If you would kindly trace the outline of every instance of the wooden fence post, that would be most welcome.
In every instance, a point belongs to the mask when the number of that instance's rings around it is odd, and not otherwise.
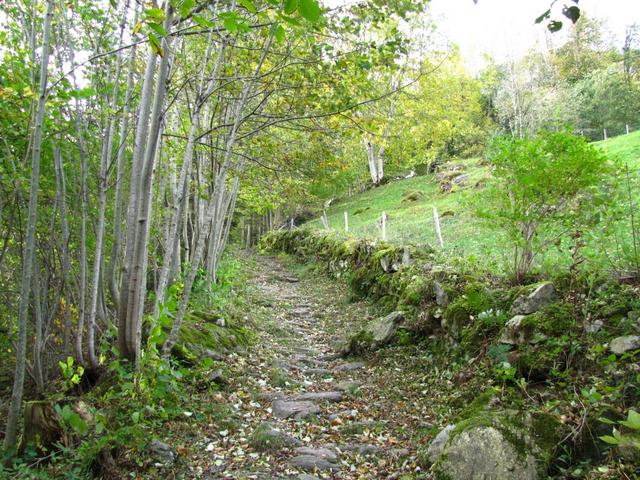
[[[344,222],[345,232],[349,232],[348,214],[348,213],[346,210],[344,213]]]
[[[321,217],[321,221],[325,230],[329,230],[329,225],[328,218],[325,210],[324,209]]]
[[[387,216],[385,212],[382,212],[381,222],[382,230],[382,240],[385,241],[387,240]]]
[[[603,129],[603,139],[606,140],[608,139],[607,133],[607,129],[605,129],[607,128]]]
[[[436,207],[434,205],[433,210],[433,212],[435,228],[437,237],[441,248],[444,248],[444,244],[441,231],[439,217],[438,212]]]

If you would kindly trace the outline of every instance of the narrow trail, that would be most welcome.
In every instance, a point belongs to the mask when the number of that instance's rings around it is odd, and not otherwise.
[[[363,302],[349,303],[346,294],[328,281],[312,275],[297,276],[278,259],[261,256],[256,258],[255,272],[252,282],[255,296],[250,314],[264,319],[255,342],[247,351],[227,360],[233,364],[232,407],[241,424],[231,432],[211,432],[211,438],[205,438],[200,449],[209,454],[203,479],[355,479],[378,478],[395,479],[410,470],[409,450],[405,443],[392,434],[387,424],[388,411],[378,387],[371,384],[372,368],[364,360],[340,358],[333,349],[338,339],[352,328],[347,318],[370,318],[369,306]]]

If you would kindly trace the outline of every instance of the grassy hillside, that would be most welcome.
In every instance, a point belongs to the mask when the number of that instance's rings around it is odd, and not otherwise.
[[[434,246],[438,245],[433,218],[433,206],[438,209],[445,246],[444,254],[474,258],[486,267],[500,267],[509,258],[509,252],[504,235],[481,219],[477,217],[474,206],[482,200],[481,192],[491,180],[489,168],[478,158],[452,162],[443,167],[443,171],[460,168],[462,171],[450,172],[451,176],[468,175],[464,187],[454,186],[451,192],[442,191],[441,182],[433,175],[420,176],[392,182],[386,185],[346,198],[337,199],[327,211],[330,228],[344,236],[344,211],[349,212],[349,236],[376,238],[382,237],[379,222],[383,211],[388,215],[387,237],[390,241],[396,243],[428,243]],[[596,143],[610,155],[629,165],[632,175],[640,175],[640,131]],[[556,251],[549,251],[541,262],[562,260],[564,256]],[[319,219],[308,223],[312,228],[323,228]]]

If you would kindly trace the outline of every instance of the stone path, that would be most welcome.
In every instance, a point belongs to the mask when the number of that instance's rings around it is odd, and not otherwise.
[[[244,442],[248,451],[242,451],[246,461],[229,469],[227,456],[221,454],[218,468],[213,467],[205,478],[240,479],[294,479],[305,480],[322,479],[399,478],[386,475],[379,476],[374,473],[376,463],[386,464],[410,454],[402,445],[394,445],[379,431],[386,421],[382,418],[372,418],[368,414],[367,382],[370,369],[364,361],[340,358],[331,346],[337,340],[333,333],[326,330],[319,317],[326,317],[326,305],[309,295],[313,282],[303,283],[274,258],[259,257],[255,282],[262,306],[273,311],[265,332],[256,342],[256,350],[249,349],[242,357],[248,390],[252,390],[252,402],[240,401],[242,416],[248,420],[247,428],[237,433],[243,437],[229,439],[228,446]]]

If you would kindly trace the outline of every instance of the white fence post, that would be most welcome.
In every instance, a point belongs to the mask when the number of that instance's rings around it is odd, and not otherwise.
[[[326,212],[324,209],[321,217],[321,221],[325,230],[329,230],[329,226],[328,219]]]
[[[626,133],[627,135],[631,132],[629,130],[629,126],[627,123],[626,126]]]
[[[605,129],[607,128],[603,129],[603,139],[606,140],[608,139],[607,133],[607,129]]]
[[[344,213],[344,222],[345,232],[349,232],[348,214],[348,213],[346,210]]]
[[[441,248],[444,248],[444,244],[441,231],[439,217],[438,212],[436,207],[434,205],[433,210],[433,212],[435,228],[437,237]]]
[[[385,241],[387,240],[387,216],[385,212],[382,212],[381,222],[382,230],[382,240]]]

